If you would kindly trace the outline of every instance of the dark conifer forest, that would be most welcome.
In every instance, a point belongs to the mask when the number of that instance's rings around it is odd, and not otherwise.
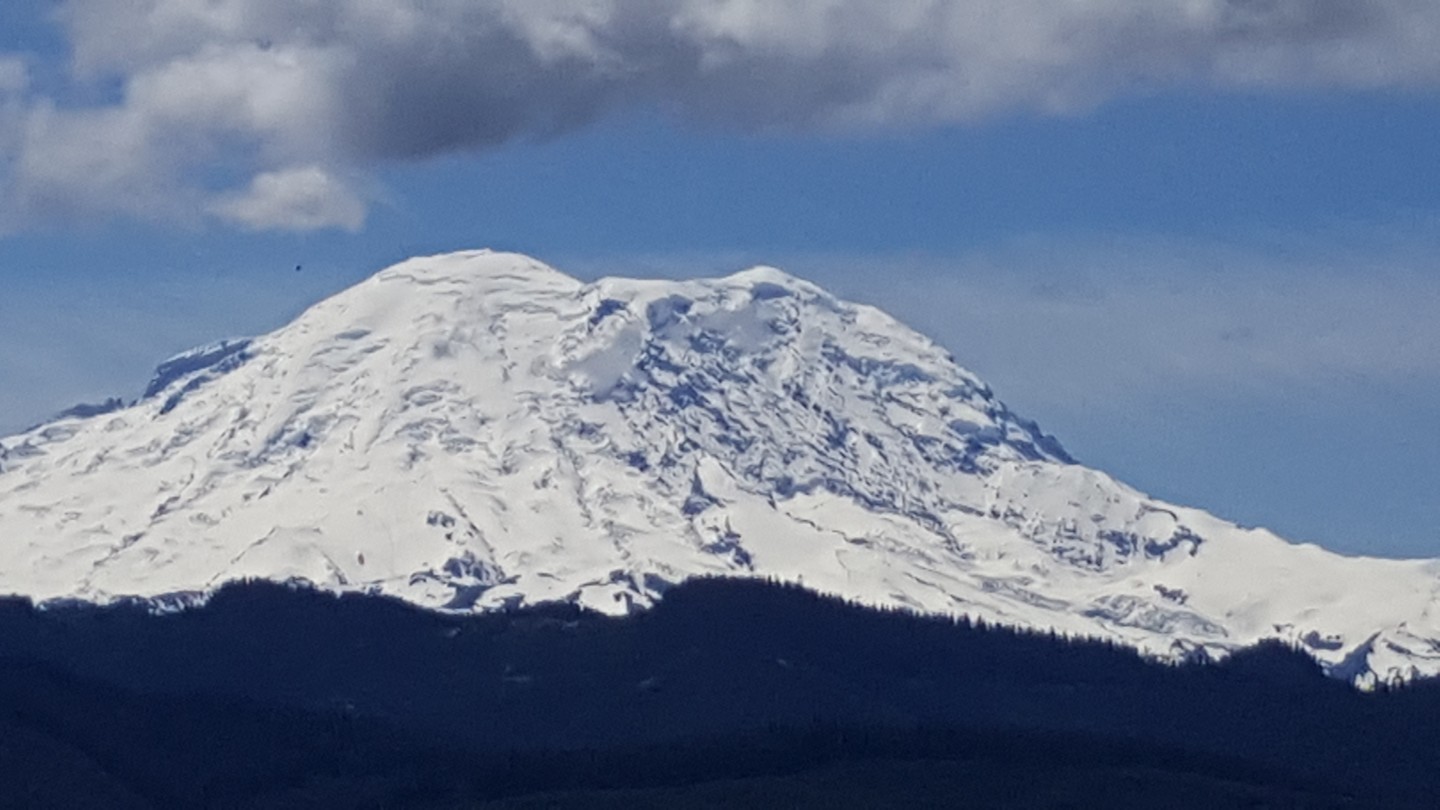
[[[146,605],[36,607],[20,599],[0,604],[0,807],[227,808],[960,807],[1440,807],[1440,686],[1428,682],[1367,694],[1324,676],[1307,655],[1274,643],[1239,653],[1218,664],[1163,665],[1109,644],[863,608],[794,587],[753,581],[701,580],[678,586],[653,610],[613,619],[558,605],[485,615],[438,615],[385,598],[335,595],[285,585],[250,583],[225,587],[202,607],[157,615]]]

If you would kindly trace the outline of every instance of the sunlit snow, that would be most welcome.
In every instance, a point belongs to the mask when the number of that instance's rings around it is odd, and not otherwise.
[[[758,268],[720,279],[680,282],[607,279],[588,285],[523,256],[482,251],[413,259],[315,306],[286,328],[251,341],[228,341],[169,361],[136,405],[84,418],[68,417],[0,441],[0,590],[46,599],[199,594],[237,578],[303,579],[328,588],[382,592],[431,607],[471,610],[565,599],[613,614],[645,607],[682,578],[710,574],[775,577],[871,603],[1111,638],[1160,656],[1217,653],[1270,636],[1299,642],[1345,677],[1368,680],[1440,673],[1440,564],[1347,558],[1152,499],[1071,460],[1056,441],[1011,412],[940,347],[873,308],[846,303],[775,269]]]

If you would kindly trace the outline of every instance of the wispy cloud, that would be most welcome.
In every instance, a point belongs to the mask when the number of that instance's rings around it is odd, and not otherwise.
[[[64,105],[29,88],[18,60],[0,57],[0,144],[10,168],[0,170],[0,222],[10,227],[111,216],[186,220],[202,212],[252,228],[354,227],[363,197],[347,191],[348,178],[384,163],[492,147],[510,140],[552,136],[637,107],[661,108],[690,121],[744,129],[905,128],[969,122],[1010,111],[1074,112],[1114,98],[1179,86],[1276,89],[1433,87],[1440,82],[1440,5],[1424,0],[965,0],[774,2],[770,0],[335,0],[321,4],[276,0],[159,0],[119,4],[106,0],[66,0],[57,11],[72,48],[71,79],[108,103]]]
[[[1212,404],[1300,400],[1312,396],[1352,400],[1365,392],[1397,387],[1440,392],[1440,228],[1428,227],[1391,234],[1372,228],[1343,233],[1274,234],[1248,242],[1215,243],[1182,238],[1037,236],[959,255],[724,255],[629,257],[561,263],[588,274],[712,275],[755,261],[777,264],[853,300],[874,304],[949,348],[959,361],[995,385],[1001,396],[1026,409],[1065,416],[1150,412],[1187,400]]]

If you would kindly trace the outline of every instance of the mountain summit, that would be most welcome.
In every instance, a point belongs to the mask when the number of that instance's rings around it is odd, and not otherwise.
[[[141,399],[125,408],[77,412],[0,442],[0,590],[46,599],[110,600],[128,595],[181,603],[240,578],[303,579],[327,588],[381,592],[434,608],[479,610],[560,600],[615,614],[649,606],[677,581],[700,575],[760,576],[792,581],[868,603],[1108,638],[1162,656],[1214,655],[1273,636],[1303,644],[1340,677],[1368,681],[1440,674],[1440,562],[1348,558],[1153,499],[1073,460],[1057,441],[1011,411],[937,345],[872,307],[851,304],[773,268],[757,268],[719,279],[680,282],[606,279],[588,285],[525,256],[478,251],[409,260],[319,304],[274,334],[200,348],[163,363]]]

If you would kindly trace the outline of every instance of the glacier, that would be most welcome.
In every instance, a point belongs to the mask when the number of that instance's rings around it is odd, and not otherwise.
[[[1346,557],[1147,496],[1071,458],[1057,440],[1011,410],[941,347],[875,308],[838,300],[815,285],[765,266],[717,279],[674,281],[609,278],[586,284],[525,255],[469,251],[408,260],[312,307],[286,327],[258,338],[226,340],[167,360],[138,400],[70,413],[0,442],[0,591],[46,600],[152,599],[158,606],[192,603],[229,580],[260,578],[385,594],[438,610],[484,610],[564,600],[614,615],[645,609],[674,584],[696,575],[761,577],[793,582],[869,604],[1102,638],[1169,660],[1215,657],[1271,637],[1303,646],[1336,675],[1366,685],[1440,674],[1440,561]]]

